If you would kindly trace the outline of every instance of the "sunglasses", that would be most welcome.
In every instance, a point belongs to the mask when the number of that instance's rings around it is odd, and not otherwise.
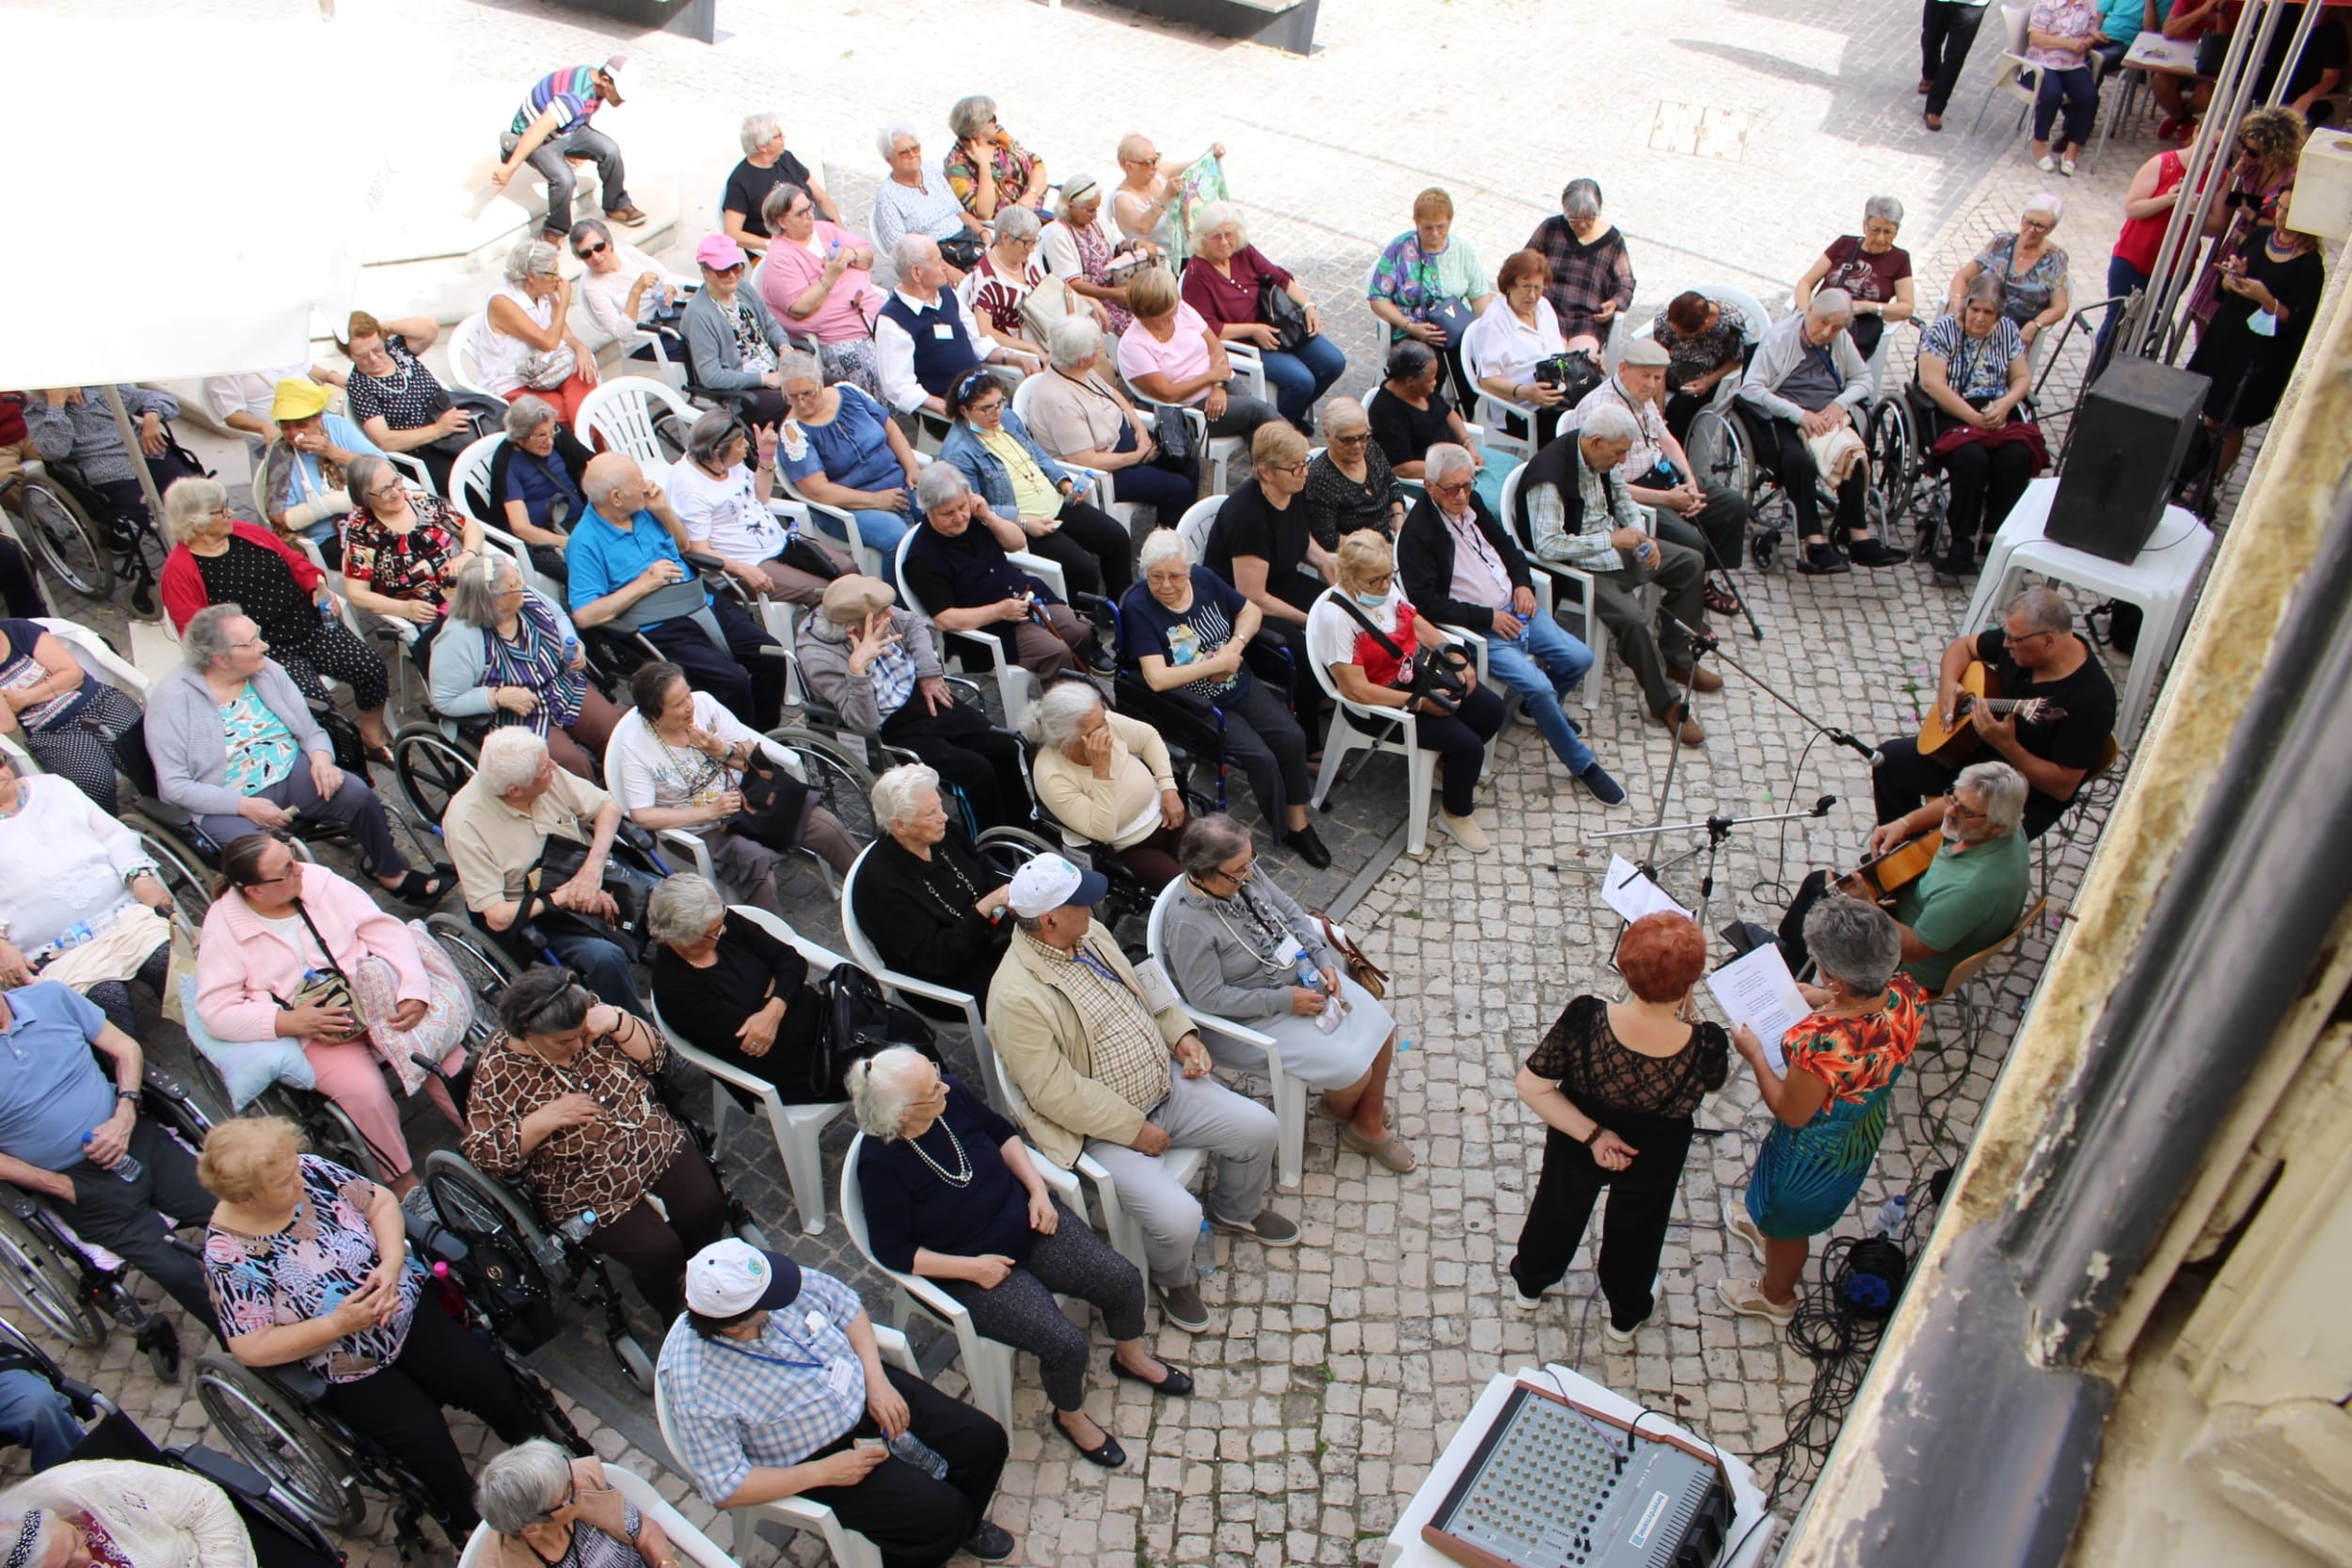
[[[575,254],[579,259],[586,260],[604,253],[611,247],[607,244],[600,242],[591,245],[583,245],[575,248]]]

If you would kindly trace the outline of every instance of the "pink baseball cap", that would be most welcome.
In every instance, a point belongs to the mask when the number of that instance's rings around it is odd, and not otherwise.
[[[722,271],[747,263],[749,258],[735,239],[725,234],[711,234],[699,243],[695,252],[695,259],[699,264]]]

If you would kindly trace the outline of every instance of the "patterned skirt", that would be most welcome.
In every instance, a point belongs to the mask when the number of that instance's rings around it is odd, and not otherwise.
[[[1767,1238],[1785,1240],[1805,1239],[1830,1229],[1850,1207],[1873,1162],[1887,1126],[1892,1091],[1900,1072],[1856,1102],[1834,1101],[1801,1129],[1775,1122],[1759,1151],[1744,1201],[1751,1218]]]
[[[820,367],[824,381],[829,385],[845,382],[854,385],[879,402],[885,398],[880,382],[878,354],[871,338],[854,338],[819,345]]]

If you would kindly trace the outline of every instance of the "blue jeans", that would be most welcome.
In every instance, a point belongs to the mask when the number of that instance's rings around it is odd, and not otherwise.
[[[2033,116],[2033,141],[2049,143],[2052,124],[2063,101],[2065,115],[2060,144],[2070,150],[2078,150],[2088,144],[2097,103],[2096,77],[2088,65],[2066,70],[2041,68]]]
[[[38,1373],[22,1368],[0,1371],[0,1436],[30,1450],[32,1471],[39,1472],[64,1461],[85,1434],[67,1400]]]
[[[2150,281],[2150,275],[2141,271],[2122,258],[2110,255],[2106,281],[2106,293],[2111,299],[2125,295],[2136,289],[2144,289]],[[2103,365],[2109,342],[2119,325],[2123,306],[2117,304],[2107,307],[2105,319],[2094,342],[2093,365]]]
[[[1343,351],[1321,335],[1311,338],[1295,351],[1264,351],[1262,356],[1267,381],[1279,412],[1294,424],[1304,425],[1315,404],[1344,372],[1347,364]]]
[[[1518,694],[1554,752],[1573,774],[1580,774],[1597,759],[1565,717],[1560,703],[1591,669],[1595,658],[1588,647],[1549,617],[1540,613],[1530,619],[1519,640],[1487,636],[1487,670],[1492,680]]]

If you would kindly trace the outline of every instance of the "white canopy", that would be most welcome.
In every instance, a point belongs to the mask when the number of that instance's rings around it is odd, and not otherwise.
[[[393,83],[358,93],[353,84],[373,71],[381,78],[388,58],[346,8],[336,23],[312,15],[259,24],[182,15],[84,17],[0,9],[12,71],[0,104],[0,144],[13,148],[8,192],[20,217],[0,247],[0,297],[10,301],[9,325],[0,335],[0,388],[24,388],[191,378],[308,362],[314,329],[345,319],[360,261],[358,241],[386,182],[385,147],[404,118]]]

